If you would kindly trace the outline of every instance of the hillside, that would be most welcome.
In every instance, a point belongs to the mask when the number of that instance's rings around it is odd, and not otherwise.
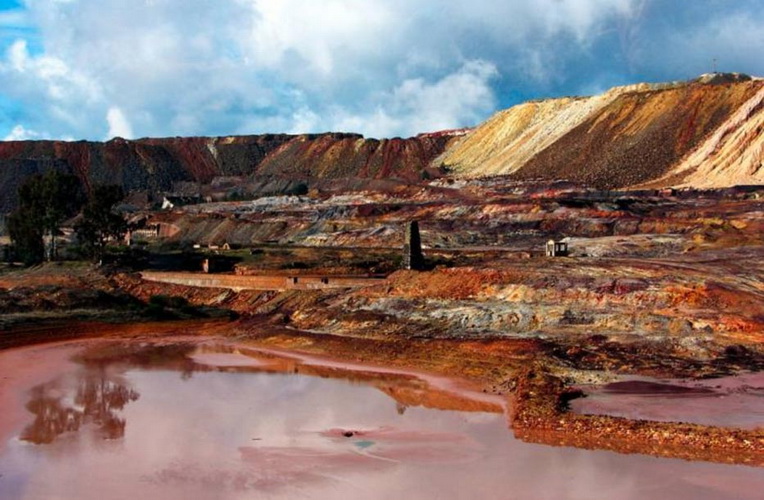
[[[745,184],[764,184],[764,80],[737,74],[709,74],[692,81],[617,87],[593,97],[569,97],[527,102],[498,113],[472,130],[423,134],[407,139],[368,139],[358,134],[338,133],[299,135],[274,134],[210,138],[200,137],[127,140],[119,138],[106,142],[16,141],[0,143],[0,213],[14,208],[16,190],[26,176],[53,168],[78,174],[86,185],[118,182],[128,191],[144,191],[154,194],[173,190],[179,182],[206,184],[225,178],[229,187],[249,182],[255,192],[269,193],[287,190],[295,181],[346,180],[338,185],[393,178],[414,182],[447,172],[465,178],[505,175],[517,180],[567,180],[597,188],[659,187],[674,186],[711,188]]]
[[[246,136],[206,138],[201,137],[128,140],[117,138],[107,142],[19,141],[0,142],[0,212],[11,210],[16,202],[16,190],[25,177],[52,168],[77,174],[86,185],[119,182],[126,191],[145,190],[155,193],[172,190],[175,182],[211,183],[216,177],[280,177],[291,179],[357,177],[376,179],[392,177],[410,180],[420,180],[433,159],[443,152],[454,136],[450,134],[423,134],[414,138],[381,140],[367,139],[358,134],[325,134],[297,135],[274,134]]]
[[[564,136],[569,131],[580,124],[624,93],[648,88],[645,84],[626,87],[617,87],[601,95],[585,98],[568,97],[523,103],[498,113],[468,134],[451,148],[449,148],[439,160],[445,165],[454,169],[458,175],[468,177],[490,175],[506,175],[515,173],[536,155]]]
[[[601,95],[587,98],[562,98],[522,104],[499,113],[472,131],[446,151],[439,161],[459,176],[509,175],[518,179],[565,179],[601,188],[627,187],[645,184],[655,187],[673,186],[720,187],[741,184],[764,183],[764,172],[761,168],[764,82],[741,76],[727,78],[703,78],[685,83],[617,87]]]

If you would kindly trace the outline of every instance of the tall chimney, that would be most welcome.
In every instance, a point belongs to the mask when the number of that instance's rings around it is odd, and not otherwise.
[[[422,252],[418,221],[411,221],[406,223],[403,252],[403,268],[410,270],[424,270],[424,257]]]

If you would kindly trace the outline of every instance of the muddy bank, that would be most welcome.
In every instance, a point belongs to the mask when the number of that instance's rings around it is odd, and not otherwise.
[[[625,453],[637,453],[657,456],[726,463],[735,463],[759,466],[764,466],[764,427],[748,430],[718,427],[677,422],[661,422],[595,415],[581,415],[569,411],[569,400],[582,396],[581,391],[573,390],[560,379],[551,374],[542,366],[537,365],[518,371],[513,383],[515,389],[511,398],[511,423],[516,435],[525,441],[559,446],[571,446],[589,449],[602,449]]]
[[[287,332],[252,340],[259,345],[279,345],[303,351],[331,354],[342,358],[391,365],[406,365],[469,378],[481,384],[484,391],[505,395],[509,402],[508,423],[517,437],[525,441],[558,446],[566,446],[696,460],[764,466],[764,427],[746,430],[675,422],[660,422],[593,415],[580,415],[569,411],[569,400],[583,395],[573,388],[561,368],[543,355],[542,346],[528,341],[498,340],[487,342],[412,342],[405,346],[358,339],[347,339],[325,342],[307,333]],[[416,355],[426,350],[430,356]]]
[[[48,329],[57,330],[69,323],[99,323],[126,324],[172,320],[223,318],[235,316],[232,311],[219,307],[209,301],[198,301],[192,304],[181,291],[173,295],[171,290],[158,287],[150,294],[136,294],[119,279],[124,270],[82,262],[52,262],[26,269],[0,266],[0,345],[4,345],[4,331],[38,331],[44,337]]]
[[[25,327],[14,327],[0,332],[0,350],[2,350],[31,345],[80,339],[114,338],[123,339],[132,339],[161,336],[169,337],[194,333],[198,335],[212,335],[220,333],[230,328],[230,322],[225,320],[196,320],[157,322],[150,321],[120,324],[112,323],[75,321],[68,320],[55,323]]]
[[[356,366],[359,376],[381,370],[394,373],[414,370],[419,374],[427,373],[465,379],[485,393],[498,395],[509,400],[508,424],[520,439],[530,442],[697,460],[763,466],[764,462],[764,429],[745,430],[679,423],[646,421],[604,416],[575,414],[569,411],[568,402],[579,395],[560,374],[565,372],[544,354],[544,343],[527,339],[471,341],[436,340],[385,340],[329,336],[293,330],[251,318],[245,321],[233,322],[141,324],[128,326],[110,325],[71,325],[51,330],[46,336],[48,340],[80,337],[129,339],[138,343],[141,339],[182,336],[194,331],[199,338],[215,337],[228,338],[256,348],[267,348],[275,356],[302,360],[298,369],[324,376],[347,372],[348,367]],[[386,389],[382,389],[403,404],[450,409],[470,407],[466,402],[475,400],[437,396],[437,391]],[[29,344],[43,340],[32,332],[19,331],[6,338],[4,346]],[[273,369],[286,371],[296,369],[293,362]]]

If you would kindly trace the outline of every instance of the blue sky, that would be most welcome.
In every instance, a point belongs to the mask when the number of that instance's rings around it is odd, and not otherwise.
[[[353,131],[373,137],[409,136],[421,132],[475,125],[496,111],[528,99],[598,93],[616,85],[645,81],[685,80],[711,70],[715,58],[719,70],[764,75],[764,0],[236,0],[0,0],[0,139],[54,138],[99,140],[120,137],[251,134],[269,132]]]

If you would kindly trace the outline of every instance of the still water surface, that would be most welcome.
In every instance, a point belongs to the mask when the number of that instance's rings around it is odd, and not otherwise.
[[[625,380],[596,387],[580,386],[588,396],[572,401],[572,410],[584,414],[603,414],[622,417],[657,421],[684,422],[745,429],[764,427],[764,372],[760,372],[705,380],[672,379],[664,380],[642,377],[629,377]]]
[[[758,498],[764,489],[764,471],[759,469],[527,444],[514,439],[504,413],[486,402],[464,403],[464,394],[450,398],[445,392],[434,398],[427,382],[410,376],[317,369],[230,345],[186,343],[130,345],[99,341],[41,346],[0,352],[0,499],[266,499],[297,498],[342,499],[622,499],[655,498],[689,499]],[[416,403],[439,401],[451,410],[428,409]]]

